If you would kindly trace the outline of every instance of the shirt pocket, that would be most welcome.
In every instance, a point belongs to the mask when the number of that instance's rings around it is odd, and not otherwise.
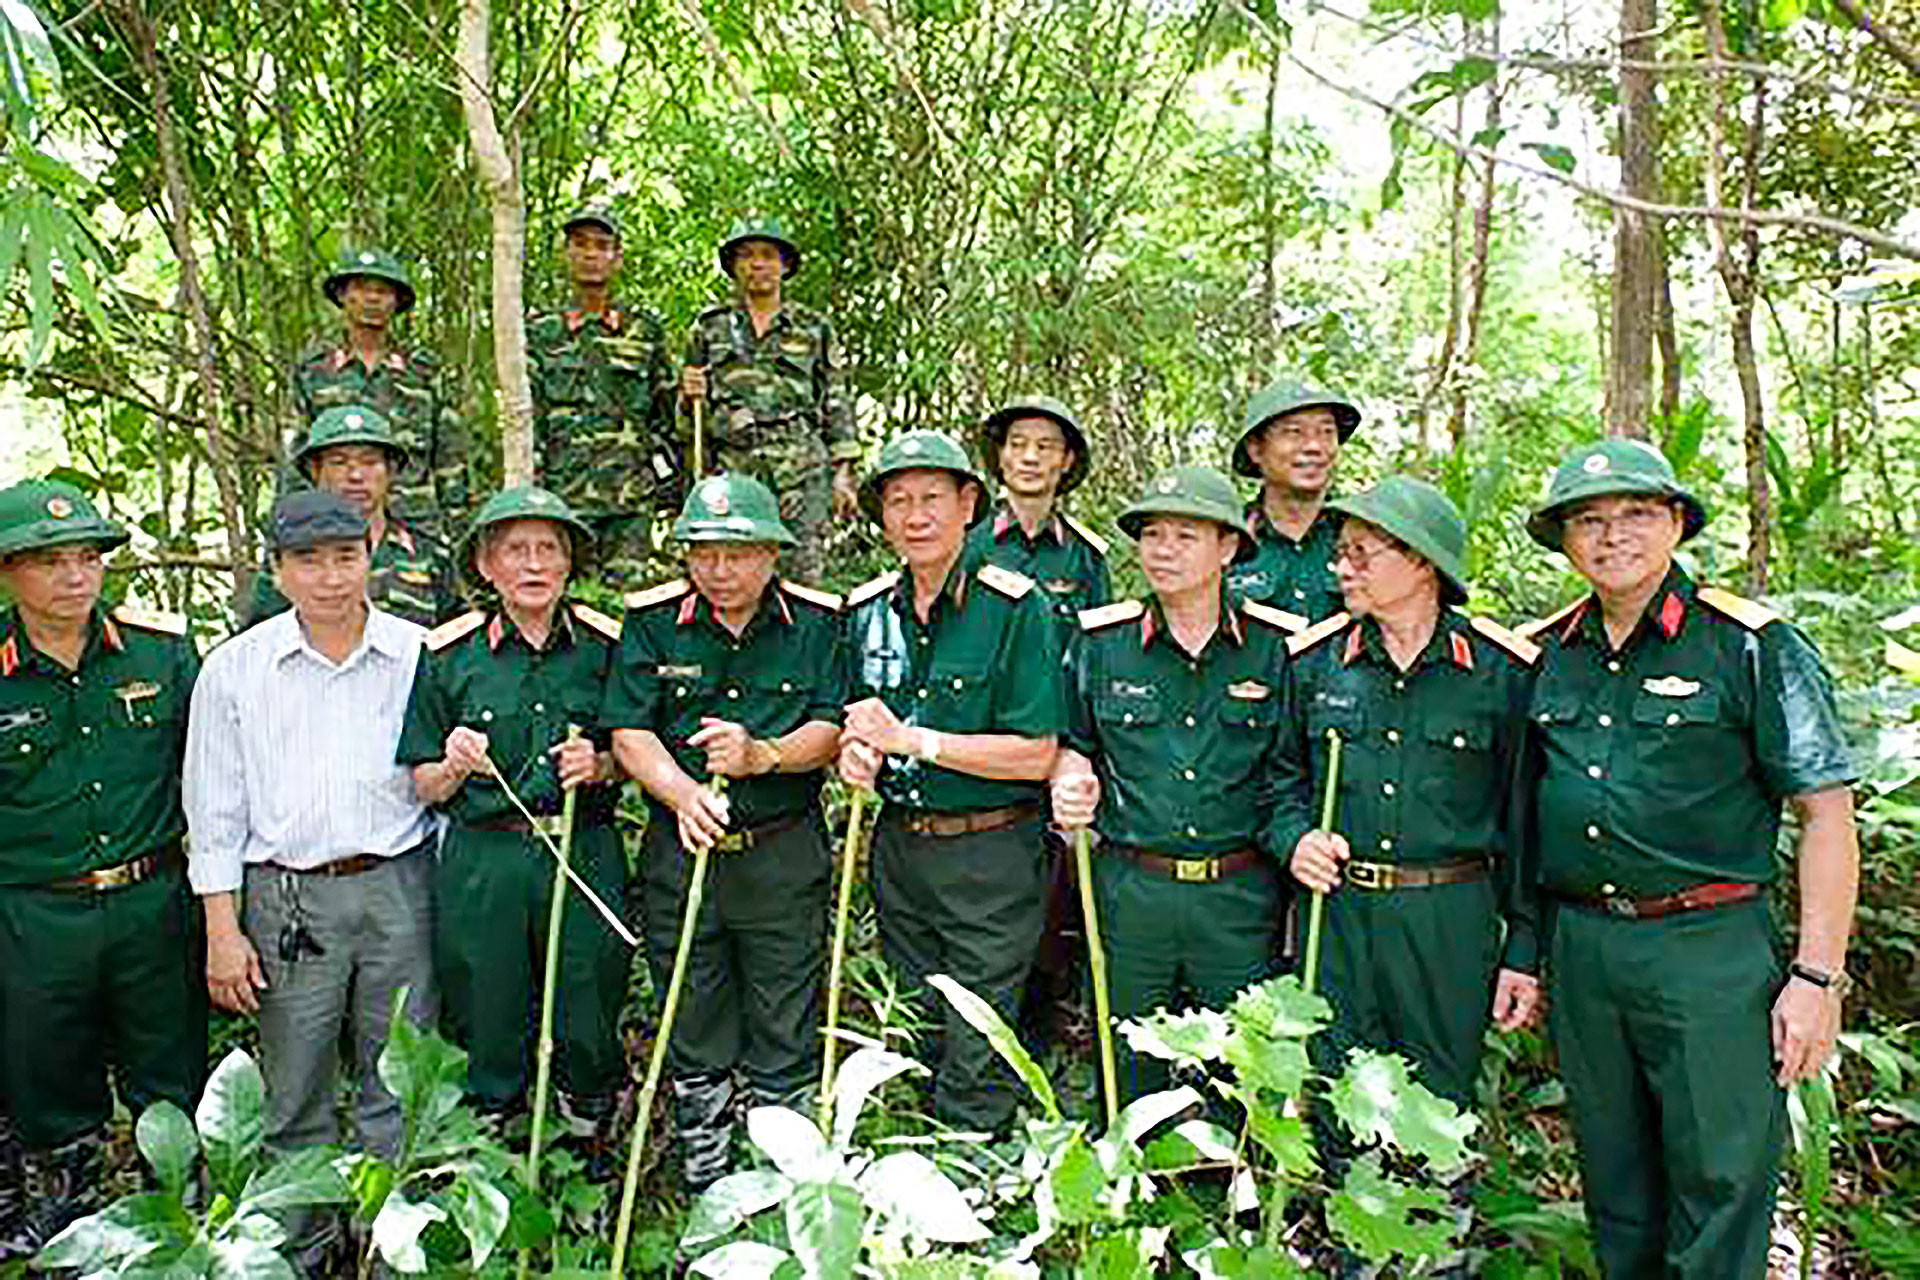
[[[576,407],[592,404],[595,398],[595,371],[591,363],[583,356],[571,354],[555,357],[543,363],[541,371],[541,386],[544,398],[550,405]]]
[[[929,672],[917,687],[922,714],[917,722],[936,729],[955,732],[991,732],[990,715],[993,701],[992,668],[983,662],[940,666]]]
[[[1091,701],[1095,721],[1105,729],[1123,732],[1137,728],[1149,728],[1161,725],[1167,717],[1158,688],[1111,679],[1105,687],[1096,691]]]
[[[1679,733],[1724,723],[1723,703],[1715,690],[1703,688],[1684,696],[1667,696],[1643,690],[1636,695],[1632,710],[1632,717],[1637,728]]]
[[[747,679],[744,697],[748,700],[742,720],[755,737],[778,737],[790,732],[802,725],[806,708],[813,700],[813,690],[807,680],[790,673],[786,675],[757,674]]]
[[[57,736],[51,713],[45,708],[35,707],[0,711],[0,790],[10,793],[31,783],[51,758],[57,744]]]
[[[1548,730],[1571,728],[1579,724],[1584,716],[1584,699],[1572,689],[1542,688],[1536,692],[1529,709],[1529,719]]]
[[[1337,731],[1344,740],[1350,743],[1359,739],[1367,728],[1369,719],[1356,694],[1332,694],[1324,690],[1315,690],[1308,699],[1305,715],[1309,738],[1316,744],[1323,743],[1330,730]]]
[[[1278,697],[1271,687],[1263,685],[1260,694],[1242,693],[1236,694],[1230,688],[1220,700],[1217,713],[1228,732],[1253,730],[1264,734],[1274,726],[1278,717]]]

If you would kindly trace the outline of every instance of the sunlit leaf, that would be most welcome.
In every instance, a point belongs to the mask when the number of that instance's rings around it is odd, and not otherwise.
[[[884,1216],[903,1224],[910,1232],[928,1241],[966,1245],[991,1236],[956,1184],[928,1158],[912,1151],[884,1155],[862,1174],[858,1184],[868,1203]]]
[[[695,1201],[688,1223],[682,1235],[683,1247],[693,1248],[727,1235],[749,1218],[779,1203],[792,1188],[791,1180],[775,1170],[755,1170],[730,1175],[717,1181]]]
[[[1462,1167],[1470,1156],[1466,1141],[1478,1126],[1478,1120],[1412,1079],[1407,1063],[1396,1055],[1357,1049],[1350,1054],[1348,1066],[1331,1087],[1329,1100],[1339,1119],[1363,1142],[1381,1142],[1412,1156],[1426,1159],[1436,1172],[1445,1173]]]
[[[172,1102],[159,1101],[142,1112],[135,1126],[135,1139],[140,1152],[151,1168],[162,1190],[175,1197],[181,1196],[199,1153],[199,1143],[191,1121],[183,1111]]]
[[[945,996],[964,1020],[982,1035],[1027,1086],[1049,1119],[1059,1119],[1060,1111],[1051,1083],[1045,1073],[1033,1060],[1014,1032],[987,1002],[946,975],[940,974],[928,977],[928,984]]]
[[[1370,1260],[1437,1256],[1452,1248],[1453,1225],[1446,1217],[1450,1207],[1444,1192],[1409,1185],[1383,1173],[1376,1154],[1371,1153],[1354,1161],[1341,1187],[1327,1201],[1327,1221],[1337,1238]]]

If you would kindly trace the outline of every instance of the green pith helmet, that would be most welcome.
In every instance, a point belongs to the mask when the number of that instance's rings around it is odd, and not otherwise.
[[[95,543],[103,553],[124,545],[131,538],[125,527],[101,516],[91,500],[73,485],[55,480],[26,480],[0,490],[0,556],[76,543]]]
[[[380,249],[343,250],[334,268],[323,283],[323,293],[337,307],[342,306],[342,293],[347,283],[354,277],[367,277],[386,281],[394,286],[399,294],[394,315],[404,314],[414,306],[415,289],[408,272],[395,255]]]
[[[780,519],[777,500],[762,482],[741,473],[728,473],[708,478],[695,485],[673,527],[673,538],[684,543],[716,542],[750,544],[797,545],[797,539]]]
[[[595,541],[593,529],[557,495],[536,485],[504,489],[490,497],[474,517],[461,545],[458,562],[474,584],[488,586],[478,570],[476,559],[484,532],[493,525],[521,519],[540,519],[552,521],[568,532],[571,548],[570,576],[578,576],[591,556]]]
[[[1075,460],[1062,476],[1056,492],[1063,496],[1078,486],[1088,473],[1090,459],[1087,439],[1080,425],[1065,404],[1050,396],[1032,395],[1008,400],[985,419],[980,432],[980,443],[985,469],[997,482],[1003,480],[998,456],[1012,422],[1023,418],[1044,417],[1058,424],[1068,445],[1074,452]]]
[[[1468,597],[1463,570],[1468,529],[1454,504],[1442,491],[1425,482],[1405,476],[1389,476],[1365,492],[1328,501],[1327,508],[1380,529],[1428,561],[1435,569],[1441,581],[1441,604],[1460,604]]]
[[[942,431],[923,429],[907,432],[895,437],[884,446],[877,467],[860,483],[859,498],[862,511],[877,524],[882,522],[882,493],[885,482],[890,476],[904,471],[928,469],[950,471],[963,481],[971,481],[978,489],[971,524],[984,517],[988,505],[985,482],[974,469],[964,447],[952,436]]]
[[[734,279],[733,258],[736,250],[745,242],[751,240],[763,240],[774,244],[781,254],[783,262],[783,278],[791,278],[799,271],[801,260],[797,246],[785,236],[780,223],[775,218],[741,217],[733,223],[726,238],[719,248],[718,259],[721,272],[730,280]]]
[[[1708,515],[1702,502],[1679,484],[1667,456],[1651,445],[1639,440],[1611,438],[1577,448],[1568,454],[1555,473],[1543,503],[1528,517],[1526,529],[1537,543],[1552,550],[1562,550],[1562,526],[1569,507],[1585,499],[1608,496],[1649,495],[1673,500],[1682,509],[1682,542],[1693,537],[1704,527]]]
[[[587,204],[574,208],[562,225],[563,238],[577,227],[585,225],[599,226],[611,234],[618,240],[624,240],[624,228],[617,215],[608,204]]]
[[[316,418],[305,442],[294,456],[295,465],[311,479],[312,464],[320,452],[331,447],[343,445],[375,445],[386,449],[393,458],[392,469],[396,474],[405,468],[409,457],[407,450],[394,434],[388,420],[374,409],[361,405],[345,405],[327,409]]]
[[[1247,528],[1238,493],[1230,479],[1213,467],[1185,465],[1164,469],[1148,484],[1143,493],[1118,516],[1119,527],[1137,541],[1148,518],[1155,516],[1174,516],[1211,521],[1225,526],[1239,536],[1240,547],[1235,562],[1245,560],[1253,554],[1257,546]]]
[[[1274,418],[1303,409],[1321,407],[1331,410],[1335,417],[1340,441],[1343,445],[1357,428],[1361,420],[1359,410],[1338,396],[1300,381],[1279,378],[1251,398],[1245,417],[1243,431],[1233,450],[1232,465],[1235,474],[1259,479],[1261,473],[1250,457],[1249,447],[1252,437]]]

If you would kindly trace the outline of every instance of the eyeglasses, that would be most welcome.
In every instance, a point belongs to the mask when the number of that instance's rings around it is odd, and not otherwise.
[[[1344,560],[1359,572],[1366,573],[1374,561],[1387,554],[1402,551],[1398,544],[1385,542],[1365,543],[1354,541],[1342,541],[1336,544],[1335,555],[1328,568],[1337,570],[1337,566]]]
[[[1642,503],[1621,508],[1610,514],[1591,512],[1578,513],[1567,518],[1565,528],[1569,535],[1578,540],[1589,541],[1598,540],[1614,529],[1631,536],[1645,536],[1671,515],[1671,509],[1663,504]]]
[[[1007,438],[1003,447],[1007,452],[1017,455],[1030,453],[1044,459],[1056,456],[1065,452],[1066,446],[1063,441],[1051,438],[1034,438],[1015,435]]]

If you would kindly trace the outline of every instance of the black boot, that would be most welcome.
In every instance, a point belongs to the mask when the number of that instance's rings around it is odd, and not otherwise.
[[[13,1128],[10,1115],[0,1109],[0,1261],[30,1257],[36,1250],[27,1237],[21,1164],[21,1153]]]
[[[672,1081],[675,1127],[681,1150],[683,1185],[689,1196],[697,1196],[730,1171],[736,1090],[731,1073],[722,1071],[679,1076]]]
[[[21,1158],[24,1222],[23,1241],[36,1252],[73,1222],[102,1209],[99,1184],[104,1135],[96,1131],[52,1149],[24,1149]]]

